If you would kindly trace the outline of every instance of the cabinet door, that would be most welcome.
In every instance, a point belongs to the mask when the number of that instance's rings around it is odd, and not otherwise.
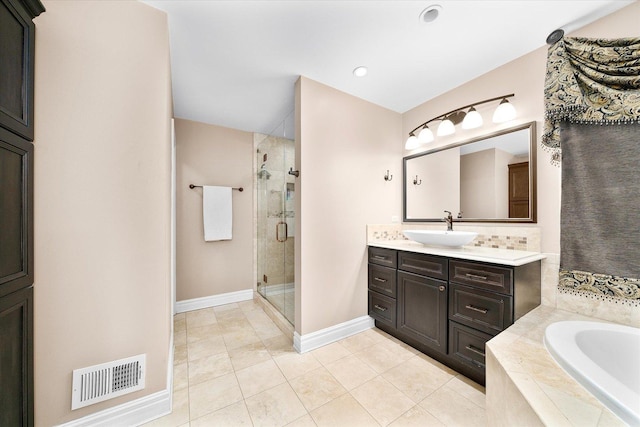
[[[509,218],[529,218],[529,163],[526,162],[508,165],[509,172]]]
[[[0,0],[0,50],[2,57],[0,64],[0,126],[5,128],[29,140],[33,140],[33,96],[34,76],[33,72],[34,54],[34,37],[35,27],[33,23],[31,14],[21,2],[14,0]]]
[[[433,349],[446,354],[447,350],[447,282],[405,272],[399,271],[397,279],[397,329],[404,334]]]
[[[0,298],[0,426],[30,426],[34,425],[33,413],[33,287],[28,287]]]
[[[0,296],[7,295],[21,288],[29,286],[33,283],[33,185],[32,158],[33,148],[32,144],[5,130],[0,128]]]

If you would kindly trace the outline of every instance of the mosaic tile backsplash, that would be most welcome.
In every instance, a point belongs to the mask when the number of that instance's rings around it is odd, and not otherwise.
[[[479,234],[470,246],[514,250],[518,250],[527,251],[527,236],[509,236],[487,235]]]

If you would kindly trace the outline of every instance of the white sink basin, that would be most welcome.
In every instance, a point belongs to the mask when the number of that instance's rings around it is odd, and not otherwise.
[[[407,238],[426,245],[433,245],[451,247],[459,247],[469,243],[477,237],[478,233],[467,231],[426,230],[404,230],[403,233]]]

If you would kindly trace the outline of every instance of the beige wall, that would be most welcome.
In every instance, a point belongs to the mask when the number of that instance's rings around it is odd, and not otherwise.
[[[181,301],[255,288],[255,280],[253,276],[253,159],[253,134],[246,132],[176,118],[175,122],[176,144],[176,238],[176,300]],[[243,187],[243,192],[233,191],[233,240],[204,242],[202,207],[202,188],[188,189],[190,183],[197,185],[211,185]]]
[[[296,230],[296,332],[302,336],[367,314],[366,223],[390,223],[392,215],[401,215],[402,154],[400,114],[385,109],[301,76],[296,86],[297,106],[296,166],[300,173],[297,185],[300,190],[296,195],[296,206],[299,219]],[[389,183],[383,179],[387,168],[394,177]]]
[[[502,129],[531,121],[537,121],[537,150],[538,154],[537,175],[538,226],[542,228],[542,252],[560,253],[560,168],[550,165],[548,154],[540,148],[543,113],[543,95],[547,47],[545,46],[500,67],[437,97],[403,114],[403,139],[407,138],[410,131],[427,119],[463,105],[506,94],[514,93],[513,104],[517,108],[518,116],[514,122],[497,125],[490,122],[491,112],[485,108],[485,126],[472,130],[463,130],[458,126],[454,135],[437,139],[435,146],[447,145]],[[630,37],[638,34],[640,3],[636,2],[567,36],[599,37],[608,38]],[[420,150],[403,153],[407,156]],[[491,109],[496,107],[492,104],[486,104]]]
[[[37,426],[51,426],[166,389],[171,327],[170,288],[170,133],[171,99],[167,18],[163,13],[141,3],[126,1],[45,1],[46,12],[36,19],[35,148],[35,417]],[[147,355],[146,388],[138,392],[71,412],[71,386],[72,370],[142,353]]]

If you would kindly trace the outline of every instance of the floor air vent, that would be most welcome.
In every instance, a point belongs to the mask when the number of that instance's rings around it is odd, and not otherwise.
[[[142,389],[145,385],[145,362],[146,358],[145,354],[76,370],[73,371],[72,397],[72,410],[76,409]]]

